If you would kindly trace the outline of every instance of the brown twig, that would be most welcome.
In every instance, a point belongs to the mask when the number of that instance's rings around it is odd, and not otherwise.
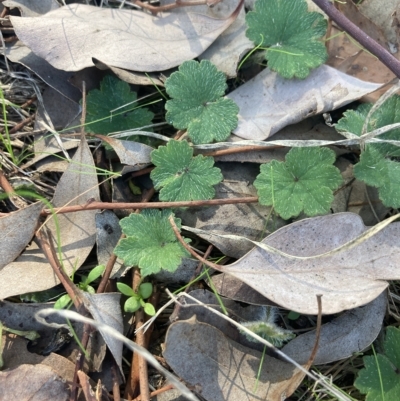
[[[208,261],[196,253],[183,239],[175,223],[172,214],[169,218],[169,221],[177,238],[179,241],[190,254],[203,263],[212,268],[219,271],[223,271],[222,267],[219,265]]]
[[[13,188],[6,177],[2,169],[0,169],[0,186],[9,197],[15,196],[15,192]]]
[[[52,211],[48,209],[44,209],[41,214],[43,216],[47,216],[55,212],[61,214],[69,213],[87,210],[108,209],[147,209],[191,207],[208,206],[232,204],[253,203],[258,203],[258,197],[244,197],[242,198],[219,199],[192,201],[166,202],[136,203],[111,203],[96,201],[88,202],[82,205],[75,205],[56,208]]]
[[[150,393],[150,397],[153,397],[157,395],[172,389],[174,389],[174,386],[172,385],[167,385],[163,387]],[[140,395],[133,400],[134,401],[143,401],[142,397]]]
[[[227,155],[255,151],[267,151],[275,149],[284,148],[284,146],[278,145],[272,146],[267,148],[264,146],[255,145],[253,146],[244,146],[236,148],[231,148],[218,150],[210,152],[202,153],[200,153],[204,156],[210,156],[214,157]]]
[[[167,4],[163,6],[154,6],[150,4],[143,2],[139,0],[134,0],[133,3],[138,6],[145,9],[150,11],[154,15],[160,12],[164,11],[168,11],[177,8],[182,7],[186,7],[200,5],[204,5],[213,6],[219,3],[222,0],[199,0],[184,2],[186,1],[176,0],[175,3]]]
[[[328,0],[313,0],[313,2],[333,20],[337,25],[351,36],[366,49],[375,56],[399,78],[400,78],[400,61],[395,58],[392,54],[370,37],[365,32],[352,22],[348,18],[335,8],[333,4]]]
[[[55,274],[63,286],[73,302],[75,307],[78,311],[82,310],[83,304],[77,289],[75,285],[64,271],[61,266],[59,261],[56,255],[55,249],[49,237],[41,230],[37,231],[35,235],[39,243],[41,248],[53,270]]]
[[[16,133],[18,131],[31,122],[35,119],[35,114],[33,114],[31,115],[19,123],[9,130],[9,135]],[[5,130],[4,126],[0,131],[0,133],[3,133]]]

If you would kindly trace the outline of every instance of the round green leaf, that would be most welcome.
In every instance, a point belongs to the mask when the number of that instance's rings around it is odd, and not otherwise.
[[[142,298],[145,299],[149,298],[151,296],[153,289],[153,285],[150,283],[142,283],[139,287],[139,292]]]
[[[133,297],[131,297],[127,299],[124,305],[124,310],[131,313],[135,312],[141,307],[140,302],[137,298]]]
[[[117,285],[117,289],[123,294],[130,297],[137,295],[133,290],[132,288],[125,284],[120,282],[119,282],[115,285]]]
[[[156,313],[155,309],[153,305],[149,303],[146,303],[144,306],[144,311],[147,315],[152,316],[154,316]]]

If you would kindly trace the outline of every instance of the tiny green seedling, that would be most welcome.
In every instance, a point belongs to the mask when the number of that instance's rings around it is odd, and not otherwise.
[[[133,289],[127,285],[123,283],[117,283],[117,287],[120,292],[129,298],[125,301],[124,308],[125,312],[133,313],[137,311],[141,307],[143,307],[145,313],[150,316],[154,316],[156,312],[153,305],[150,303],[146,303],[145,300],[149,298],[152,294],[153,288],[152,284],[147,282],[140,284],[138,293],[135,293]]]
[[[95,293],[95,290],[90,284],[102,275],[105,269],[105,265],[99,265],[92,269],[87,277],[83,276],[82,278],[83,280],[78,284],[78,288],[86,292],[93,294]],[[55,309],[63,309],[68,307],[72,302],[70,297],[67,293],[59,298],[56,302],[54,306]]]

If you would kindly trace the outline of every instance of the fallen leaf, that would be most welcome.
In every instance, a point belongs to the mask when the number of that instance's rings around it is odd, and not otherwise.
[[[123,324],[120,303],[121,293],[91,294],[86,292],[82,292],[85,306],[89,311],[93,317],[95,321],[105,324],[123,334]],[[122,364],[122,351],[123,343],[111,335],[106,331],[101,328],[99,330],[101,334],[123,375]]]
[[[266,69],[231,93],[227,97],[235,101],[240,109],[238,127],[232,132],[241,138],[257,140],[264,140],[274,134],[287,125],[293,124],[313,115],[331,111],[347,104],[379,88],[380,85],[361,81],[340,72],[330,67],[324,65],[312,71],[305,80],[288,80],[280,77],[275,73]]]
[[[108,136],[102,135],[98,135],[96,136],[105,142],[112,147],[117,154],[119,158],[121,163],[128,166],[129,171],[135,171],[140,170],[147,166],[151,164],[151,160],[150,155],[154,149],[147,145],[138,142],[123,140],[119,140]],[[128,172],[127,171],[125,166],[124,168],[124,173]]]
[[[59,283],[52,269],[43,253],[33,242],[18,259],[4,267],[0,272],[0,280],[3,284],[0,289],[0,299],[28,292],[38,291],[53,287]],[[52,203],[54,207],[61,207],[67,203],[70,205],[81,204],[92,198],[99,200],[98,182],[93,160],[90,150],[86,142],[82,142],[76,152],[68,168],[61,178],[56,188]],[[82,211],[74,213],[58,215],[62,254],[65,271],[69,275],[81,266],[92,249],[95,242],[96,227],[95,222],[95,210],[91,211]],[[51,217],[47,225],[53,235],[55,243],[57,242],[57,229],[54,221]]]
[[[2,390],[0,394],[0,401],[18,400],[19,401],[66,401],[69,397],[69,393],[65,381],[50,368],[44,365],[30,365],[24,364],[12,370],[0,372],[0,387]]]
[[[322,325],[319,341],[319,345],[313,365],[321,365],[350,357],[355,353],[360,352],[367,348],[376,338],[381,331],[383,319],[386,313],[387,301],[387,294],[384,292],[374,300],[366,305],[346,312],[328,323]],[[291,341],[280,350],[300,364],[306,363],[311,353],[315,343],[315,330],[300,335]]]
[[[95,215],[96,223],[96,227],[97,259],[98,265],[106,265],[113,254],[113,251],[119,240],[122,232],[118,218],[112,210],[105,210],[102,212]],[[111,278],[118,278],[125,274],[124,273],[128,269],[122,265],[122,261],[117,259],[117,260],[113,267],[111,274]]]
[[[260,365],[261,353],[241,345],[224,336],[221,331],[207,324],[197,322],[194,318],[186,321],[179,321],[174,323],[169,327],[166,338],[165,349],[163,354],[167,362],[178,376],[193,386],[198,393],[208,401],[246,401],[265,400],[268,393],[268,401],[281,401],[292,394],[287,389],[292,377],[298,373],[297,368],[290,364],[271,357],[267,357],[261,370],[256,393],[254,390],[258,369]]]
[[[240,241],[208,235],[208,231],[216,232],[222,234],[235,234],[256,240],[262,238],[266,232],[271,232],[275,229],[283,226],[287,223],[279,217],[270,218],[271,208],[256,203],[252,204],[239,204],[212,206],[205,208],[190,208],[190,210],[177,211],[176,215],[182,218],[183,224],[190,226],[190,230],[214,245],[226,255],[239,259],[255,245],[245,240]],[[231,163],[218,163],[224,178],[222,182],[216,185],[215,190],[217,199],[258,196],[253,183],[259,171],[258,166],[253,164]],[[204,230],[200,234],[197,229]]]
[[[72,4],[48,13],[40,18],[26,18],[10,17],[17,36],[37,55],[43,58],[56,68],[69,71],[77,71],[93,65],[93,57],[108,65],[135,71],[160,71],[180,65],[183,61],[193,59],[203,52],[236,18],[243,4],[241,0],[232,14],[223,19],[217,19],[194,13],[187,14],[183,17],[173,13],[166,13],[159,17],[134,10],[103,8],[80,4]]]
[[[58,3],[54,0],[43,0],[39,1],[31,0],[7,0],[2,2],[4,6],[12,9],[17,8],[19,9],[23,17],[36,17],[44,14],[55,9],[59,8]]]
[[[398,243],[400,232],[400,223],[393,223],[354,247],[327,256],[311,257],[330,252],[363,234],[367,229],[359,216],[352,213],[339,213],[337,214],[305,219],[286,226],[276,231],[260,243],[252,242],[258,246],[232,265],[221,266],[220,270],[241,280],[270,300],[285,308],[305,314],[318,314],[316,296],[323,295],[323,314],[332,314],[367,304],[380,295],[388,286],[387,280],[399,280],[398,262],[400,247]],[[275,251],[267,251],[261,248],[264,244],[286,254],[285,256]]]
[[[51,65],[45,60],[36,55],[26,46],[22,42],[18,41],[11,46],[7,46],[6,56],[12,62],[21,64],[33,72],[52,88],[56,90],[69,99],[76,102],[81,98],[81,94],[79,90],[67,81],[72,74],[65,71],[58,70]]]
[[[0,240],[0,269],[2,268],[15,259],[25,248],[31,240],[36,229],[41,210],[43,209],[43,202],[37,202],[23,209],[13,212],[6,216],[0,219]]]

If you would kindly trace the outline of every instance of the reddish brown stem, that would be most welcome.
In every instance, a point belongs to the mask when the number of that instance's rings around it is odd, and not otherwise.
[[[244,197],[242,198],[219,199],[192,201],[168,202],[136,203],[111,203],[95,201],[81,205],[67,206],[58,208],[54,208],[54,212],[61,214],[69,213],[87,210],[108,209],[150,209],[192,207],[207,206],[231,204],[254,203],[258,202],[258,197]],[[41,214],[43,217],[54,213],[48,209],[44,209]]]

